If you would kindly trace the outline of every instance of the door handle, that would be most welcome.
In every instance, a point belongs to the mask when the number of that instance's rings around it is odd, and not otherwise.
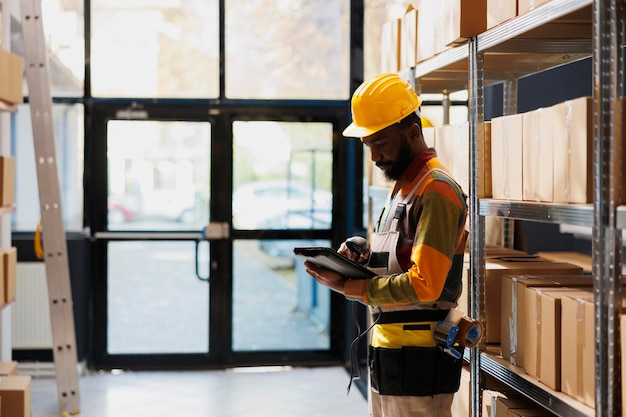
[[[210,269],[213,269],[214,264],[212,261],[208,273],[207,277],[201,276],[199,269],[199,250],[200,244],[204,241],[227,239],[230,235],[230,231],[229,224],[224,222],[211,222],[202,229],[200,238],[196,240],[195,251],[195,270],[196,276],[200,281],[209,282],[211,277]]]

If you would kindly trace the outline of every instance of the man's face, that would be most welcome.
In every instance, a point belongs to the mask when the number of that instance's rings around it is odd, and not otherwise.
[[[369,136],[362,138],[362,143],[370,149],[371,153],[371,159],[378,168],[382,170],[386,178],[390,180],[398,180],[404,172],[412,159],[413,155],[408,136],[410,129],[401,127],[397,123]]]

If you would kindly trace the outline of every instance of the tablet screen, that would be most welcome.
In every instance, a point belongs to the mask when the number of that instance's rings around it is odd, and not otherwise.
[[[357,263],[338,253],[334,249],[327,247],[295,247],[293,252],[297,255],[315,264],[339,273],[347,278],[367,278],[377,275],[362,265]]]

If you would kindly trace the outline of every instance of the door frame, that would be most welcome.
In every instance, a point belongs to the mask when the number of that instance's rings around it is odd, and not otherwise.
[[[338,318],[345,317],[347,301],[336,293],[331,294],[331,346],[329,350],[318,351],[232,352],[232,283],[233,241],[240,239],[267,239],[314,238],[328,239],[336,245],[363,222],[348,213],[362,212],[361,192],[363,175],[361,165],[353,163],[362,153],[359,141],[342,139],[340,131],[349,121],[349,104],[345,100],[325,103],[300,101],[266,102],[203,100],[190,102],[186,100],[95,100],[91,107],[91,137],[85,139],[85,189],[85,221],[90,234],[90,272],[93,297],[93,365],[98,369],[125,368],[221,368],[246,365],[330,364],[342,361],[347,362],[350,330],[346,333],[347,321]],[[212,222],[224,222],[230,225],[230,236],[226,239],[212,241],[210,259],[218,262],[210,274],[219,278],[210,281],[209,340],[209,352],[205,354],[122,354],[111,355],[107,353],[107,243],[112,240],[125,239],[106,229],[107,215],[107,124],[109,120],[203,121],[211,123],[211,171],[220,175],[211,175],[210,213]],[[232,229],[232,123],[241,120],[315,122],[330,122],[333,126],[333,226],[331,231],[316,230],[296,233],[288,230],[258,231]],[[185,232],[141,232],[142,240],[194,240],[200,231],[190,230]],[[118,117],[122,111],[125,118]],[[118,235],[127,235],[125,230]]]

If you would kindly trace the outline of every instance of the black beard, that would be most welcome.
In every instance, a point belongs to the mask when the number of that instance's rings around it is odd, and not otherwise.
[[[397,159],[390,164],[388,169],[381,168],[385,177],[389,180],[395,181],[399,180],[406,169],[409,165],[412,159],[412,152],[408,142],[404,140],[398,151]]]

